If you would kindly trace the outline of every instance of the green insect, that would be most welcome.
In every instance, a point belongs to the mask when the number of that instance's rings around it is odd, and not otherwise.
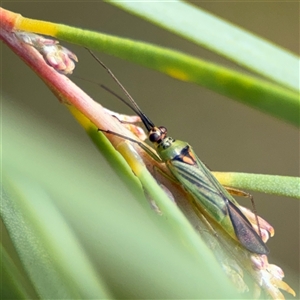
[[[155,146],[156,154],[152,151],[144,144],[138,141],[108,130],[99,130],[110,134],[114,134],[126,139],[139,145],[152,157],[159,162],[165,163],[176,181],[180,183],[188,193],[192,195],[196,201],[208,215],[221,225],[230,236],[251,252],[259,254],[268,254],[269,250],[260,236],[254,229],[249,221],[241,211],[237,202],[223,186],[222,186],[205,165],[197,156],[190,145],[184,141],[176,140],[168,136],[166,127],[162,126],[158,127],[144,114],[130,95],[111,71],[90,51],[93,56],[110,75],[124,92],[131,103],[129,103],[104,86],[102,87],[117,97],[133,110],[141,119],[148,132],[149,141]]]

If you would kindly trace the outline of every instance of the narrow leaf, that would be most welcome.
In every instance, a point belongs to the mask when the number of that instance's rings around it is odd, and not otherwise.
[[[237,188],[244,189],[272,194],[298,198],[300,199],[300,178],[298,177],[272,175],[256,174],[242,173],[220,172],[213,172],[214,174],[223,185]]]
[[[148,44],[95,32],[75,28],[63,25],[24,18],[18,15],[15,22],[16,29],[31,31],[54,36],[63,40],[129,60],[147,67],[167,74],[178,79],[195,83],[211,89],[228,97],[239,101],[297,126],[300,124],[299,115],[300,99],[298,93],[289,90],[263,80],[211,63],[177,51]]]
[[[118,1],[107,0],[109,3],[136,15],[191,41],[225,57],[245,67],[296,91],[299,91],[299,57],[292,53],[264,39],[202,9],[193,5],[183,1],[161,2],[142,2]]]

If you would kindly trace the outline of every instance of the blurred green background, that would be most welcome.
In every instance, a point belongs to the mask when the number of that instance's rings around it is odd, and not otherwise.
[[[107,55],[97,54],[108,65],[145,112],[157,125],[166,125],[171,136],[189,142],[194,148],[199,157],[213,170],[299,176],[299,131],[294,127],[198,86],[181,82],[158,73]],[[240,67],[185,40],[103,2],[3,2],[3,7],[27,17],[70,25],[153,43],[183,51],[240,70]],[[18,58],[5,46],[1,46],[2,62],[2,97],[9,96],[9,108],[21,112],[25,119],[35,122],[40,119],[66,141],[75,139],[79,148],[75,151],[83,154],[83,159],[94,168],[95,160],[102,159],[85,133],[68,112],[57,100],[38,77]],[[299,3],[277,2],[218,2],[213,1],[194,3],[200,7],[275,43],[299,55]],[[268,242],[268,247],[272,250],[268,260],[284,269],[287,281],[297,292],[297,281],[292,281],[291,271],[299,273],[299,200],[254,193],[258,214],[275,227],[275,237]],[[73,45],[62,44],[78,55],[79,61],[74,74],[103,83],[121,94],[115,84],[85,50]],[[97,86],[76,80],[78,84],[95,99],[108,99],[101,105],[121,113],[131,113],[124,105],[108,95]],[[251,208],[249,200],[239,199],[240,203]],[[55,134],[52,140],[47,140],[48,144],[56,145]],[[22,132],[22,119],[16,126]],[[4,104],[3,121],[6,116]],[[32,137],[26,136],[29,144]]]

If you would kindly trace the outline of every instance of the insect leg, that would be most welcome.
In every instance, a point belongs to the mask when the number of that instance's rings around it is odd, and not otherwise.
[[[249,193],[243,191],[235,188],[224,186],[224,187],[231,195],[236,196],[247,197],[253,200],[253,196]]]
[[[134,143],[138,145],[140,147],[149,155],[156,161],[160,163],[162,163],[162,161],[158,155],[152,149],[152,148],[142,142],[129,137],[118,133],[110,130],[107,130],[98,128],[98,132],[99,131],[109,134],[115,135],[129,141]]]

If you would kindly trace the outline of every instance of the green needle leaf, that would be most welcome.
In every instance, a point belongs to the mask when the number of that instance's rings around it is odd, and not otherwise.
[[[298,75],[299,59],[294,55],[251,35],[244,33],[232,25],[224,25],[223,31],[222,21],[207,15],[208,22],[205,34],[210,35],[211,26],[219,34],[221,43],[214,46],[220,49],[230,49],[225,53],[230,52],[231,58],[237,58],[249,67],[260,68],[260,73],[275,81],[274,75],[279,85],[223,67],[177,51],[145,43],[100,33],[79,29],[64,25],[45,22],[20,17],[18,29],[28,30],[38,33],[51,35],[63,40],[106,53],[140,64],[144,66],[164,73],[177,79],[198,84],[253,107],[271,115],[286,121],[296,126],[300,126],[299,113],[300,102],[299,93],[299,80]],[[185,11],[185,20],[180,16],[178,26],[182,26],[182,32],[187,32],[187,36],[195,30],[191,23],[182,21],[192,20],[190,16],[186,11],[196,13],[194,7],[184,8],[186,4],[177,1],[174,5],[165,3],[166,7],[174,9],[178,6],[176,14],[180,15]],[[206,13],[200,12],[199,18],[205,18]],[[156,3],[148,7],[153,7],[161,5]],[[199,41],[206,36],[201,34]],[[173,25],[171,17],[169,27]],[[228,37],[224,41],[221,37]],[[182,12],[180,9],[183,4]]]
[[[213,172],[214,174],[223,185],[242,189],[246,189],[265,193],[285,196],[292,197],[300,199],[300,178],[298,177],[272,175],[256,174],[242,173],[220,172]]]
[[[149,44],[103,34],[69,27],[63,25],[59,25],[58,38],[86,47],[132,61],[147,67],[167,74],[178,79],[195,83],[208,88],[267,113],[287,121],[297,126],[300,126],[299,111],[300,99],[298,93],[289,90],[263,80],[211,63],[205,61],[180,52],[156,46]]]
[[[0,277],[1,283],[1,299],[33,299],[38,297],[30,285],[29,281],[22,275],[20,271],[17,267],[2,243],[1,242],[0,249],[0,258],[1,256],[0,263],[1,273]]]
[[[156,2],[152,3],[146,2],[114,1],[108,0],[107,2],[149,21],[195,43],[221,55],[245,67],[296,91],[299,91],[299,57],[280,47],[275,45],[270,42],[224,20],[186,2],[181,1],[163,2]]]
[[[55,299],[61,298],[63,294],[67,298],[71,299],[80,298],[106,298],[109,296],[105,292],[105,288],[99,284],[100,280],[94,270],[72,231],[62,216],[54,205],[53,201],[46,191],[42,189],[40,185],[19,173],[19,174],[4,176],[4,179],[2,188],[5,193],[2,199],[2,204],[1,215],[7,227],[26,270],[38,293],[42,298]],[[40,276],[43,274],[47,274],[47,276]]]

